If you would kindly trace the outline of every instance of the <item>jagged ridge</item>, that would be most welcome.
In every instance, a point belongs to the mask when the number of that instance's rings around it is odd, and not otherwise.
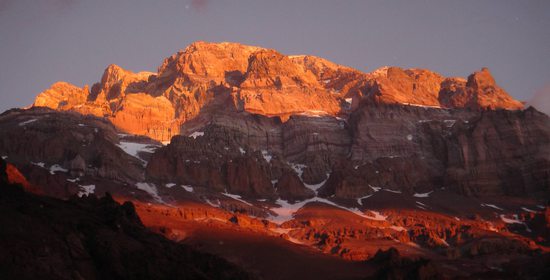
[[[512,98],[496,84],[489,71],[485,68],[469,76],[467,81],[460,78],[446,78],[432,71],[420,69],[403,70],[397,67],[385,67],[370,73],[365,73],[313,56],[285,56],[274,50],[242,45],[237,43],[218,43],[196,42],[165,60],[156,73],[145,72],[133,73],[115,65],[108,66],[99,83],[81,88],[64,82],[59,82],[37,96],[33,105],[49,107],[58,110],[73,110],[81,113],[107,117],[118,127],[130,133],[144,135],[162,141],[168,141],[174,135],[185,133],[197,123],[206,123],[211,117],[211,113],[222,110],[260,114],[266,116],[278,116],[285,122],[290,115],[302,113],[311,114],[321,114],[345,117],[363,101],[378,103],[395,103],[449,108],[494,109],[521,109],[524,105]]]

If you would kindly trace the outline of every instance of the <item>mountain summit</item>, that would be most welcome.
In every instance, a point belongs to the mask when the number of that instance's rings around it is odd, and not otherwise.
[[[146,72],[133,73],[116,65],[109,65],[104,72],[100,82],[92,86],[80,88],[65,82],[57,82],[36,97],[33,106],[43,106],[65,111],[69,110],[108,118],[118,127],[130,133],[144,135],[162,141],[168,141],[174,136],[210,119],[210,112],[245,112],[269,116],[278,116],[284,122],[292,115],[299,114],[330,115],[344,118],[363,102],[451,108],[489,109],[505,109],[514,110],[523,108],[523,104],[515,100],[496,84],[489,70],[485,68],[469,76],[467,80],[460,78],[446,78],[437,73],[422,69],[403,69],[396,67],[384,67],[368,74],[313,56],[286,56],[274,50],[234,43],[219,43],[195,42],[183,50],[165,59],[156,73]]]

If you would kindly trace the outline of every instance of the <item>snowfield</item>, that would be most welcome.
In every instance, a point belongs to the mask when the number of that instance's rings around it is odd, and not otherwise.
[[[139,157],[139,153],[141,152],[150,153],[154,153],[154,151],[159,147],[154,145],[148,144],[139,143],[123,141],[120,141],[120,143],[116,145],[123,150],[123,151],[132,156],[140,160],[144,166],[148,163],[144,160]]]

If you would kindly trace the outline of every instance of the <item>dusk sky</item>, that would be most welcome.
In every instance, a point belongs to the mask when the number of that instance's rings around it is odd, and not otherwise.
[[[196,0],[137,1],[133,0],[0,0],[0,111],[31,104],[35,96],[56,81],[65,81],[81,86],[99,81],[105,67],[113,63],[133,71],[155,71],[164,58],[198,40],[218,42],[229,41],[275,49],[285,54],[311,54],[367,72],[385,65],[431,69],[446,76],[466,76],[484,66],[489,67],[498,83],[514,97],[521,100],[530,100],[534,92],[550,95],[550,0],[476,0],[446,1],[442,0],[404,1],[323,1]]]

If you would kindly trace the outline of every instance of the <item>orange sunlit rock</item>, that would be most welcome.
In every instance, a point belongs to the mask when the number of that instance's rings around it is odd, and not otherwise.
[[[6,171],[8,182],[14,184],[20,184],[28,192],[41,195],[41,194],[45,194],[41,187],[35,186],[28,182],[24,175],[13,165],[11,164],[7,164],[6,167]]]
[[[184,124],[197,120],[206,121],[212,113],[223,111],[241,111],[268,116],[278,116],[284,123],[294,114],[345,116],[363,101],[368,102],[457,108],[486,109],[522,109],[524,104],[515,100],[496,84],[487,68],[473,74],[466,80],[458,78],[446,78],[434,72],[423,69],[403,69],[396,67],[384,67],[371,73],[365,73],[313,56],[286,56],[274,50],[232,43],[195,42],[185,49],[164,60],[157,73],[145,72],[134,73],[115,65],[108,65],[99,83],[94,84],[90,89],[86,86],[82,88],[63,82],[58,82],[37,96],[33,105],[49,107],[58,110],[70,110],[109,118],[121,129],[133,134],[145,135],[160,141],[166,141],[185,130]]]

